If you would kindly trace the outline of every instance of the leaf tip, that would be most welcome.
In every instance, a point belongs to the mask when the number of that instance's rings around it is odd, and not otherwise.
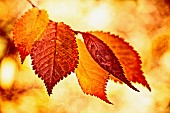
[[[48,89],[47,87],[47,91],[49,96],[49,98],[52,93],[52,89]]]
[[[148,83],[146,86],[149,91],[151,92],[151,88]]]

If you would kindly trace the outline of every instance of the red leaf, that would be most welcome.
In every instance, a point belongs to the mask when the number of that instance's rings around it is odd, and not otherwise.
[[[124,74],[123,70],[120,63],[119,63],[118,59],[109,47],[102,41],[95,36],[89,33],[82,33],[83,39],[84,37],[84,42],[86,46],[87,49],[94,60],[104,69],[120,80],[126,84],[131,88],[134,90],[139,92],[139,90],[134,87],[127,79]]]
[[[145,78],[141,69],[141,63],[142,63],[138,54],[133,48],[132,46],[131,46],[121,38],[119,36],[111,35],[110,33],[96,32],[90,32],[94,35],[106,43],[111,49],[115,54],[119,61],[122,66],[126,76],[129,81],[141,83],[144,87],[145,85],[151,92],[151,89],[149,85],[145,79]]]
[[[74,32],[66,25],[62,23],[60,23],[50,22],[45,30],[40,37],[38,41],[36,41],[32,48],[31,55],[32,60],[33,68],[38,75],[39,77],[43,79],[46,85],[49,96],[52,92],[53,87],[61,80],[69,74],[74,71],[74,70],[77,65],[78,61],[78,54],[76,42],[74,35]]]

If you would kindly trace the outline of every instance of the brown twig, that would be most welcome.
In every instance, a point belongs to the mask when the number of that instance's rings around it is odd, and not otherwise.
[[[31,7],[37,7],[30,1],[32,0],[26,0],[33,6]]]

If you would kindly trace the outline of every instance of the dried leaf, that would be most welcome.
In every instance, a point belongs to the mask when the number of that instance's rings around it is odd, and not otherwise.
[[[107,82],[109,78],[108,72],[107,72],[98,65],[93,59],[88,52],[84,44],[81,40],[78,39],[77,41],[79,54],[79,64],[77,69],[76,70],[76,75],[78,79],[80,85],[84,93],[88,94],[93,95],[110,104],[112,103],[107,99],[106,92],[105,93],[106,89]]]
[[[149,89],[150,92],[151,90],[151,89],[149,85],[145,79],[145,78],[141,69],[141,62],[140,58],[138,54],[133,48],[132,46],[131,46],[121,38],[119,36],[111,35],[109,34],[111,33],[95,32],[90,32],[94,35],[100,39],[108,45],[115,54],[118,59],[119,59],[120,63],[122,66],[126,76],[129,81],[141,83],[141,84]]]
[[[38,41],[35,42],[31,51],[31,56],[32,60],[33,68],[40,78],[44,80],[44,82],[46,85],[49,96],[52,92],[53,87],[61,80],[69,74],[74,71],[75,67],[77,66],[78,60],[78,54],[76,41],[74,36],[74,32],[70,29],[70,27],[62,23],[60,23],[50,22],[47,27],[38,40]]]
[[[47,25],[49,21],[48,16],[45,10],[40,10],[36,8],[32,8],[27,12],[22,17],[17,20],[13,28],[13,37],[15,45],[19,51],[20,52],[21,62],[23,63],[24,60],[27,55],[30,54],[32,46],[32,45],[36,39],[38,39],[39,36],[43,31]]]
[[[131,88],[134,90],[139,92],[139,90],[134,87],[127,79],[124,74],[122,67],[118,60],[118,59],[112,51],[103,41],[99,39],[95,36],[89,33],[82,33],[82,36],[84,40],[86,47],[90,54],[93,59],[104,69],[110,73],[115,77],[120,80],[126,84]]]

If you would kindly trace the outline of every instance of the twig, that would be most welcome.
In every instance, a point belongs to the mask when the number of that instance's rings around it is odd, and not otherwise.
[[[33,6],[31,7],[37,7],[30,1],[32,0],[26,0]]]

